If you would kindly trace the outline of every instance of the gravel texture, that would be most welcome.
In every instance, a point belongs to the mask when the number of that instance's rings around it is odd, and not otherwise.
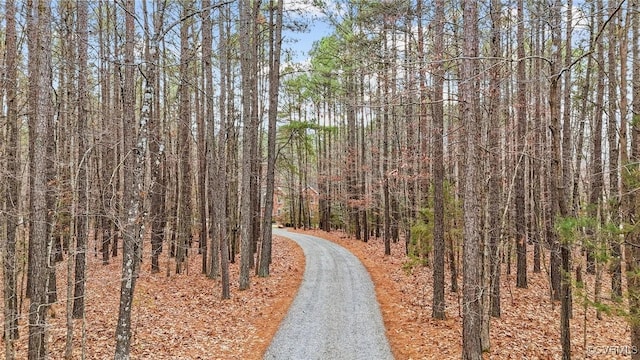
[[[367,271],[358,259],[345,248],[321,238],[274,229],[274,235],[287,237],[295,241],[302,247],[306,260],[306,268],[301,286],[284,320],[266,352],[263,359],[294,359],[298,360],[321,359],[339,360],[374,359],[378,360],[393,359],[383,323],[373,284]]]

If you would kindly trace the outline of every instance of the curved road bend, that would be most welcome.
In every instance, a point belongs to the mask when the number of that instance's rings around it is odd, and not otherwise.
[[[358,259],[345,248],[321,238],[274,229],[274,235],[286,237],[295,241],[302,247],[306,260],[306,266],[301,286],[285,318],[265,354],[264,359],[284,359],[307,360],[313,359],[334,360],[378,360],[393,359],[370,275]]]

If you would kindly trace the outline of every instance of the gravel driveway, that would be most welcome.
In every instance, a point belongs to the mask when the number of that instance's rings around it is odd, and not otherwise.
[[[287,315],[266,352],[263,359],[294,359],[298,360],[318,359],[339,360],[374,359],[378,360],[393,359],[370,276],[359,260],[345,248],[323,239],[307,235],[292,233],[279,229],[274,229],[274,235],[286,237],[296,241],[302,248],[307,261],[302,283]]]

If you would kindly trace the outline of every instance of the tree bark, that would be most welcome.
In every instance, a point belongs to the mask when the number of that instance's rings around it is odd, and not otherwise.
[[[179,177],[178,208],[178,220],[176,248],[176,273],[180,275],[185,269],[185,260],[188,255],[188,251],[192,242],[192,209],[191,194],[192,190],[191,183],[191,119],[190,84],[192,75],[190,71],[190,58],[189,41],[190,21],[185,20],[180,23],[180,60],[179,71],[180,75],[178,114],[178,131]],[[182,15],[184,18],[191,10],[191,1],[183,2]]]
[[[625,252],[627,276],[627,283],[629,295],[629,309],[631,332],[631,347],[640,348],[640,246],[638,245],[640,241],[640,237],[637,232],[631,232],[626,236],[625,243]],[[633,64],[632,79],[632,117],[631,126],[632,132],[631,161],[634,165],[631,169],[637,172],[640,161],[640,19],[636,16],[632,16],[632,39],[631,44]],[[637,214],[637,194],[632,191],[627,194],[629,198],[629,211],[631,224],[635,225],[638,221]],[[638,1],[633,1],[628,11],[637,14],[640,9]],[[632,355],[632,359],[636,360],[640,359],[640,353],[636,353]]]
[[[252,193],[255,173],[254,168],[254,154],[256,154],[257,129],[258,125],[253,116],[258,116],[255,101],[257,98],[257,84],[253,71],[257,66],[256,52],[257,48],[255,33],[255,28],[257,21],[254,15],[254,7],[259,7],[259,2],[253,2],[246,0],[241,0],[240,5],[241,37],[246,40],[241,42],[241,60],[242,86],[243,148],[241,190],[241,248],[241,257],[239,281],[239,290],[247,290],[250,286],[249,277],[251,268],[253,264],[253,250],[255,229],[254,224],[254,197]]]
[[[49,144],[50,140],[52,116],[51,112],[52,106],[50,89],[51,85],[51,8],[49,3],[45,1],[31,2],[27,3],[28,21],[30,86],[32,86],[31,99],[33,106],[29,118],[31,158],[30,178],[31,176],[30,227],[29,249],[30,287],[28,360],[44,359],[47,357],[46,340],[46,318],[49,271],[50,237],[49,223],[50,219],[49,208],[50,186],[48,182],[52,153]]]
[[[552,50],[550,68],[549,107],[550,111],[551,161],[549,174],[550,180],[550,200],[551,214],[549,223],[555,225],[556,220],[569,216],[567,201],[565,194],[563,160],[561,152],[560,99],[561,99],[560,86],[562,73],[561,66],[561,34],[560,30],[561,22],[561,2],[557,0],[551,5],[550,11],[552,30]],[[552,261],[557,262],[556,270],[560,281],[560,290],[559,295],[561,302],[561,341],[564,360],[570,358],[570,326],[569,328],[571,294],[570,289],[571,285],[570,274],[570,243],[559,243],[558,234],[554,231],[552,235]]]
[[[119,310],[115,334],[116,340],[114,360],[126,360],[130,359],[131,331],[131,316],[136,282],[139,271],[144,223],[146,189],[144,187],[146,155],[148,136],[148,124],[145,118],[141,116],[136,138],[135,107],[134,41],[135,43],[134,23],[135,5],[134,0],[127,0],[125,4],[125,33],[123,103],[123,115],[125,127],[123,142],[126,153],[124,160],[125,178],[123,199],[126,206],[126,218],[122,220],[124,225],[123,242],[122,271]]]
[[[88,210],[87,193],[88,189],[87,168],[88,164],[87,129],[88,116],[89,112],[88,105],[87,72],[88,42],[88,5],[86,1],[78,1],[78,22],[77,26],[78,42],[78,98],[77,109],[78,113],[76,134],[78,139],[78,146],[77,195],[78,203],[76,223],[75,283],[74,291],[73,318],[79,319],[84,316],[85,284],[86,255],[88,236]]]
[[[164,1],[157,1],[157,10],[153,17],[154,37],[147,43],[146,50],[147,64],[145,78],[145,86],[143,99],[148,107],[148,127],[150,135],[149,143],[150,169],[151,174],[149,188],[150,200],[148,216],[151,222],[151,271],[155,273],[160,272],[159,257],[162,251],[166,221],[165,207],[166,197],[166,183],[164,171],[166,165],[165,158],[165,147],[162,137],[162,127],[160,123],[160,106],[158,66],[160,58],[159,34],[163,33],[164,17]]]
[[[271,264],[272,244],[272,219],[275,178],[276,148],[276,130],[278,112],[280,76],[280,61],[282,37],[283,13],[284,8],[283,1],[277,1],[271,0],[270,5],[270,23],[269,40],[270,46],[269,93],[267,161],[266,186],[263,227],[261,255],[259,264],[258,275],[264,277],[269,276],[269,265]],[[274,21],[274,12],[275,14],[275,24]]]
[[[602,207],[603,177],[602,152],[602,134],[604,105],[605,79],[604,65],[598,67],[596,87],[595,112],[591,128],[592,140],[591,169],[591,191],[589,197],[589,216],[594,219],[597,219],[598,208]],[[590,274],[595,274],[595,262],[592,248],[586,247],[587,265],[586,271]],[[601,28],[603,22],[602,17],[604,10],[604,6],[602,0],[598,0],[596,5],[598,10],[596,14],[597,19],[596,24],[597,29]],[[604,53],[602,41],[595,43],[596,51],[596,62],[599,64],[604,64]],[[589,234],[593,237],[595,234]]]
[[[608,62],[607,66],[608,90],[608,96],[607,129],[609,153],[609,197],[608,202],[610,209],[610,221],[614,224],[619,226],[620,220],[620,190],[618,182],[619,178],[619,162],[618,133],[619,129],[617,125],[618,119],[617,113],[618,107],[618,83],[617,70],[619,63],[625,62],[627,59],[618,58],[618,47],[619,29],[617,23],[617,2],[610,0],[608,2],[609,17],[608,30]],[[609,270],[611,274],[611,287],[613,295],[617,297],[622,296],[621,275],[621,248],[618,236],[614,236],[609,240],[609,244],[611,251],[611,262]]]
[[[11,360],[15,358],[15,352],[14,341],[18,339],[19,334],[18,329],[18,299],[16,277],[16,245],[18,221],[20,178],[18,147],[18,106],[17,91],[18,87],[17,76],[17,59],[16,8],[14,0],[8,0],[6,4],[6,83],[7,112],[6,123],[6,165],[7,176],[3,200],[6,223],[6,242],[3,261],[4,267],[3,271],[4,281],[4,326],[5,358]]]
[[[207,172],[213,172],[214,168],[217,164],[208,153],[213,151],[215,147],[215,137],[208,136],[214,132],[206,129],[214,126],[213,101],[213,81],[211,61],[212,59],[212,24],[210,10],[208,9],[210,5],[210,0],[206,0],[201,3],[204,10],[201,15],[202,19],[202,52],[201,73],[203,88],[204,90],[201,97],[202,109],[198,118],[198,140],[199,180],[198,185],[200,221],[199,244],[199,251],[202,256],[201,270],[204,275],[208,273],[208,262],[209,258],[208,253],[210,250],[208,244],[207,227],[208,214],[207,209],[211,209],[211,206],[207,207],[207,197],[211,203],[215,199],[207,196],[208,187],[210,187],[212,183],[207,184]],[[213,227],[212,222],[208,227]]]
[[[517,152],[516,171],[514,188],[515,196],[515,214],[517,265],[516,286],[520,288],[527,288],[528,284],[527,277],[527,244],[525,214],[525,159],[527,123],[526,82],[525,64],[524,60],[525,56],[524,29],[524,10],[523,1],[519,0],[517,5],[518,9],[517,52],[519,60],[517,66],[517,89],[516,112],[517,121],[516,140]]]
[[[444,53],[445,8],[443,0],[436,0],[435,5],[435,12],[434,25],[435,29],[434,50],[434,83],[432,112],[433,116],[433,141],[432,145],[433,159],[433,217],[434,221],[433,230],[433,300],[432,317],[438,319],[445,319],[445,311],[444,281],[445,273],[445,245],[444,222],[444,160],[443,156],[444,110],[443,96],[445,75],[443,60]]]
[[[468,360],[477,360],[482,359],[482,346],[480,337],[482,325],[482,311],[481,307],[482,289],[481,271],[482,267],[482,243],[480,195],[480,190],[478,185],[480,157],[479,150],[482,118],[480,106],[480,101],[477,58],[479,53],[478,48],[478,4],[474,1],[464,0],[462,4],[463,10],[463,58],[461,66],[461,74],[460,93],[463,119],[468,119],[466,126],[466,154],[464,182],[464,227],[463,236],[464,240],[463,255],[463,359]]]

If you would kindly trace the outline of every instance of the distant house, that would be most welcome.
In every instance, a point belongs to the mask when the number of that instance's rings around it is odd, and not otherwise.
[[[291,224],[296,220],[291,217],[292,205],[292,201],[299,202],[298,193],[296,190],[296,199],[292,199],[290,193],[285,188],[277,186],[274,190],[272,216],[273,221],[280,224]],[[302,193],[304,217],[309,222],[311,226],[315,226],[318,224],[319,214],[319,191],[315,188],[311,186],[306,186],[302,191]],[[261,210],[264,212],[264,202]],[[263,199],[266,192],[267,191],[263,191]],[[299,204],[296,204],[296,211]]]
[[[280,222],[287,211],[287,195],[281,187],[275,187],[273,197],[272,219],[276,222]],[[262,194],[262,201],[261,212],[264,213],[264,206],[265,208],[264,200],[266,195],[266,191],[267,190],[263,189]]]
[[[276,187],[274,190],[273,206],[272,217],[276,222],[282,222],[282,218],[286,212],[286,194],[281,187]]]
[[[311,214],[310,215],[312,219],[317,219],[319,210],[319,200],[320,196],[319,191],[315,188],[311,186],[306,186],[303,190],[303,196],[308,205],[309,210]]]

